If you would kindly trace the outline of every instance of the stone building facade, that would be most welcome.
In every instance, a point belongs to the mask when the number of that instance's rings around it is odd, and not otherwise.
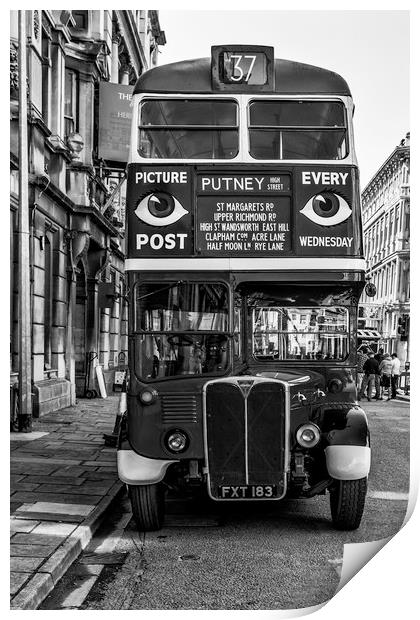
[[[389,353],[396,352],[401,361],[409,361],[409,337],[402,340],[398,331],[399,319],[410,314],[410,134],[408,133],[387,159],[362,192],[362,216],[364,235],[364,246],[367,263],[367,275],[376,286],[376,294],[372,299],[364,293],[361,299],[360,324],[366,329],[376,330],[380,336],[379,346]]]
[[[125,365],[127,350],[127,306],[124,295],[124,211],[113,204],[107,209],[112,191],[125,169],[125,163],[105,161],[98,156],[99,112],[99,84],[104,81],[127,85],[134,84],[140,74],[157,63],[158,47],[166,42],[156,11],[79,10],[25,10],[27,31],[29,192],[30,236],[33,406],[35,416],[67,406],[85,394],[89,366],[91,370],[90,386],[95,388],[94,366],[99,363],[103,368],[108,388],[112,387],[115,369]],[[18,210],[19,206],[18,173],[18,82],[17,78],[18,12],[12,10],[10,47],[11,165],[10,233],[11,245],[11,383],[17,381],[19,348],[18,333]],[[112,308],[101,308],[98,292],[99,282],[112,282],[114,292]]]

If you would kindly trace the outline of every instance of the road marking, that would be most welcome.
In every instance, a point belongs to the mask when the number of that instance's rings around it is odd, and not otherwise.
[[[340,578],[342,569],[343,558],[336,558],[338,559],[328,560],[329,565],[330,563],[334,569]]]
[[[219,521],[215,518],[209,517],[202,517],[194,515],[166,515],[165,520],[164,527],[216,527],[219,525]]]
[[[373,499],[380,499],[396,501],[407,501],[409,497],[409,493],[398,492],[386,491],[369,491],[367,496]]]
[[[409,422],[410,421],[408,416],[401,416],[389,415],[385,413],[381,412],[377,417],[381,418],[387,421],[405,421]]]

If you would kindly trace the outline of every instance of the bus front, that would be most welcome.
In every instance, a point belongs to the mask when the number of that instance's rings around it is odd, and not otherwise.
[[[121,428],[118,455],[119,476],[128,486],[134,516],[141,530],[158,529],[163,523],[165,487],[205,486],[214,501],[277,501],[287,496],[308,497],[329,492],[332,519],[335,527],[353,529],[359,525],[363,510],[370,459],[369,434],[365,414],[356,401],[357,306],[364,282],[358,172],[352,130],[353,103],[347,84],[339,75],[319,68],[274,58],[272,47],[219,46],[212,48],[212,58],[181,62],[152,69],[139,78],[133,97],[133,131],[128,176],[127,209],[128,256],[126,266],[130,294],[128,411]]]

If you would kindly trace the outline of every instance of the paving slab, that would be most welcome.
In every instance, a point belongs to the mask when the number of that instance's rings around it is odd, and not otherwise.
[[[58,482],[56,483],[61,484],[76,485],[80,485],[84,483],[85,479],[90,480],[87,476],[83,477],[71,476],[61,476]],[[55,481],[50,477],[52,476],[32,475],[26,476],[24,482],[42,484],[51,484]]]
[[[44,562],[44,558],[40,557],[12,556],[10,563],[10,570],[13,572],[17,572],[32,573]]]
[[[63,513],[51,513],[33,512],[32,511],[19,513],[22,519],[37,519],[41,520],[45,522],[52,521],[62,523],[81,523],[85,518],[84,516],[75,514],[71,515]]]
[[[17,518],[12,517],[10,521],[10,532],[15,533],[21,532],[28,533],[34,529],[39,523],[39,520],[24,520]]]
[[[27,582],[30,577],[31,576],[27,573],[18,573],[11,571],[10,576],[10,587],[11,593],[12,595],[18,592],[25,582]]]
[[[82,400],[75,406],[34,419],[32,433],[13,433],[11,440],[11,533],[10,544],[11,566],[11,609],[37,609],[88,543],[104,518],[106,510],[123,490],[124,486],[118,479],[116,467],[116,451],[104,444],[103,435],[112,432],[119,407],[119,394],[103,400],[90,401]]]
[[[69,516],[74,515],[79,515],[86,516],[90,514],[95,507],[95,504],[88,502],[81,504],[76,504],[38,501],[31,504],[22,505],[16,512],[21,516],[22,513],[29,512],[36,512],[40,514],[44,513],[49,514],[63,514],[67,513]]]
[[[74,504],[81,504],[85,502],[86,498],[83,494],[77,493],[79,494],[71,493],[73,494],[59,493],[23,492],[14,492],[11,497],[12,501],[15,501],[23,503],[32,503],[38,500],[48,502],[48,501]],[[91,495],[89,498],[91,503],[97,504],[102,499],[102,495]]]
[[[47,432],[36,431],[27,433],[11,432],[10,435],[10,441],[26,442],[35,440],[47,435],[48,435],[48,432]]]
[[[33,491],[39,487],[39,483],[36,483],[24,481],[25,482],[21,481],[18,483],[11,483],[10,488],[11,492],[20,491]]]
[[[41,545],[33,545],[11,544],[10,547],[10,554],[12,558],[16,556],[21,557],[27,556],[32,557],[41,557],[46,559],[52,554],[55,549],[55,546]]]

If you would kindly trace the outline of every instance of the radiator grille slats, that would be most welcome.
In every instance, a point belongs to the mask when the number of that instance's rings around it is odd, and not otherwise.
[[[207,457],[209,472],[209,485],[210,495],[217,500],[219,496],[218,487],[226,485],[276,485],[278,498],[282,496],[284,488],[285,458],[285,424],[286,416],[285,391],[282,384],[268,381],[254,382],[242,389],[240,380],[225,381],[213,382],[208,385],[205,398]]]
[[[162,409],[162,423],[180,423],[184,422],[189,423],[196,423],[198,414],[197,401],[197,396],[194,394],[166,394],[161,397]]]

